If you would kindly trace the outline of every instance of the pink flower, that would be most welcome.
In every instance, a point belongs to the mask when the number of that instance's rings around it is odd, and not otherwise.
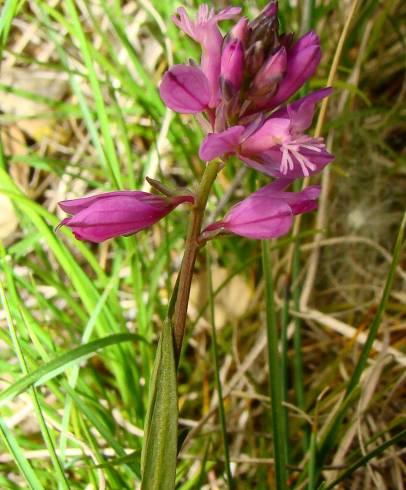
[[[293,216],[316,209],[320,190],[319,186],[310,186],[299,192],[287,192],[283,190],[292,182],[288,179],[279,179],[257,191],[231,208],[223,220],[210,225],[203,231],[203,236],[216,231],[221,232],[223,231],[253,239],[270,239],[285,235],[291,227],[293,220]]]
[[[113,237],[130,235],[150,226],[159,221],[181,203],[194,203],[194,198],[190,195],[176,196],[168,198],[140,191],[116,191],[78,199],[63,201],[59,203],[60,207],[71,216],[62,220],[58,227],[67,226],[71,229],[77,239],[98,243]]]
[[[209,161],[217,157],[229,154],[235,154],[247,165],[265,174],[278,177],[283,176],[290,178],[305,176],[319,172],[334,158],[325,148],[322,138],[314,138],[303,133],[311,124],[317,102],[331,93],[331,89],[324,89],[313,93],[274,113],[266,119],[259,118],[247,126],[240,125],[234,126],[224,131],[207,135],[201,145],[199,155],[204,161]]]
[[[236,16],[241,12],[241,8],[237,7],[229,7],[215,14],[213,8],[209,8],[208,4],[203,4],[199,8],[195,21],[192,21],[183,7],[177,8],[177,13],[172,19],[175,24],[193,39],[197,42],[201,44],[202,49],[201,68],[207,79],[210,89],[211,94],[209,103],[209,107],[213,108],[217,105],[219,97],[219,81],[221,66],[221,53],[223,38],[218,27],[218,21],[230,19]]]

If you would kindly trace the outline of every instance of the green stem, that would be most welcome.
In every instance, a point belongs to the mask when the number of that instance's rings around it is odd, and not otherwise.
[[[284,293],[284,301],[281,313],[281,380],[283,392],[282,395],[282,401],[287,403],[288,399],[288,335],[289,313],[290,286],[287,282]],[[282,408],[283,410],[286,439],[286,464],[289,464],[290,455],[289,434],[289,422],[287,409],[284,404]]]
[[[178,364],[181,351],[185,328],[190,291],[194,268],[195,263],[200,244],[198,239],[200,234],[204,213],[207,203],[209,193],[220,168],[221,162],[216,160],[208,163],[203,174],[197,193],[196,200],[189,222],[185,246],[185,250],[179,275],[179,285],[172,319],[176,361]]]
[[[303,5],[303,9],[301,19],[300,31],[302,35],[309,31],[312,27],[313,27],[314,23],[315,0],[306,0]]]
[[[220,377],[219,360],[217,345],[215,318],[213,293],[213,289],[211,269],[211,264],[209,248],[206,251],[209,296],[212,344],[212,352],[214,365],[215,379],[219,402],[218,406],[219,410],[219,415],[222,432],[224,451],[225,464],[228,483],[228,486],[230,490],[234,488],[234,481],[231,473],[228,440],[227,430],[221,383]]]
[[[293,360],[294,382],[294,387],[297,406],[304,411],[305,407],[304,385],[302,348],[302,333],[301,331],[302,323],[300,318],[297,315],[294,319],[294,332],[293,339],[294,353]],[[292,292],[293,304],[296,311],[300,311],[300,288],[297,282],[300,271],[300,241],[298,240],[294,247],[292,263],[292,278],[295,283]],[[310,432],[307,423],[304,428],[303,447],[304,452],[308,449],[310,440]]]
[[[272,416],[273,438],[275,464],[276,482],[276,490],[285,490],[287,487],[286,447],[287,435],[285,430],[284,411],[282,403],[283,393],[280,358],[278,350],[278,338],[274,305],[274,297],[269,245],[269,241],[262,241],[262,251],[263,271],[265,283],[268,348],[269,370],[269,376]]]

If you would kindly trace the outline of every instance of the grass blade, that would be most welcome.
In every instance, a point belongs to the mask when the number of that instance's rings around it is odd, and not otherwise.
[[[54,467],[55,472],[58,477],[59,483],[64,490],[69,490],[69,485],[64,472],[60,461],[55,451],[55,446],[45,421],[41,408],[36,390],[32,387],[31,392],[34,407],[40,428]],[[5,292],[2,284],[0,281],[0,297],[6,314],[6,318],[16,354],[20,364],[21,369],[27,377],[29,374],[27,363],[19,341],[17,332],[9,307],[8,302],[5,296]]]
[[[277,490],[285,490],[287,487],[287,469],[286,465],[287,443],[287,435],[285,431],[284,410],[282,403],[283,397],[283,387],[282,383],[280,359],[278,348],[278,337],[274,304],[274,295],[269,245],[269,241],[262,241],[262,254],[263,272],[265,283],[266,315],[268,346],[269,372],[269,379],[272,413],[272,420],[276,483]]]
[[[5,445],[13,456],[16,463],[21,473],[27,482],[29,486],[32,490],[44,490],[44,488],[38,479],[33,469],[30,464],[25,457],[15,438],[10,431],[2,418],[0,418],[0,435]]]
[[[0,393],[0,407],[3,406],[13,398],[24,391],[28,388],[33,385],[37,386],[44,383],[58,375],[72,365],[72,363],[76,363],[93,354],[100,349],[113,345],[119,344],[123,342],[134,341],[143,341],[142,337],[136,334],[130,333],[124,333],[120,334],[114,334],[88,343],[80,346],[54,359],[48,363],[42,366],[23,377],[19,380]]]
[[[67,0],[65,4],[71,19],[73,29],[76,37],[79,42],[83,57],[87,70],[90,85],[91,85],[101,130],[104,140],[104,148],[109,166],[116,186],[122,188],[122,179],[120,171],[120,167],[114,143],[110,129],[110,122],[107,113],[98,77],[94,68],[93,61],[86,36],[81,26],[75,3],[71,0]]]
[[[346,479],[359,468],[367,464],[370,460],[379,455],[386,449],[391,446],[397,443],[403,443],[406,437],[406,428],[399,433],[395,436],[379,446],[358,460],[348,468],[332,482],[326,486],[322,487],[323,490],[330,490],[336,487],[340,483]]]
[[[228,483],[228,487],[232,489],[235,487],[231,471],[228,439],[226,421],[224,406],[220,376],[219,359],[217,344],[217,340],[215,320],[214,299],[211,269],[210,248],[208,245],[206,251],[208,282],[208,291],[210,314],[211,332],[212,338],[211,342],[216,386],[218,397],[218,401],[219,415],[223,441],[225,465]]]

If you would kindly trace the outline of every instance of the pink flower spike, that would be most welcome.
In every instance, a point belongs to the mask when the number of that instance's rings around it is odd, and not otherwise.
[[[66,201],[59,203],[60,207],[72,216],[65,218],[57,227],[68,226],[78,240],[83,240],[98,243],[113,237],[130,235],[150,226],[162,219],[181,203],[193,203],[194,199],[192,195],[175,196],[171,198],[166,198],[156,195],[139,191],[116,191],[89,197]]]
[[[199,113],[205,110],[208,106],[210,98],[210,90],[208,80],[200,68],[192,66],[179,64],[173,66],[165,74],[160,86],[160,94],[162,99],[168,107],[176,112],[183,113]]]
[[[210,161],[220,156],[230,153],[236,152],[238,146],[242,135],[246,130],[244,126],[234,126],[220,133],[211,133],[207,135],[200,146],[199,155],[203,161]]]
[[[316,186],[311,186],[298,193],[281,191],[292,181],[285,179],[279,179],[260,189],[232,207],[223,220],[210,225],[203,231],[206,233],[221,230],[252,239],[270,239],[285,235],[291,227],[294,215],[314,210],[317,206],[317,199],[321,190]]]

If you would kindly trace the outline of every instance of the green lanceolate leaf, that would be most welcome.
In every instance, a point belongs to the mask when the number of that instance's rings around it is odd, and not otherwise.
[[[177,429],[178,415],[175,359],[171,323],[166,319],[157,349],[151,383],[149,404],[146,418],[144,444],[142,454],[142,479],[141,490],[173,490],[175,486],[177,447]]]

